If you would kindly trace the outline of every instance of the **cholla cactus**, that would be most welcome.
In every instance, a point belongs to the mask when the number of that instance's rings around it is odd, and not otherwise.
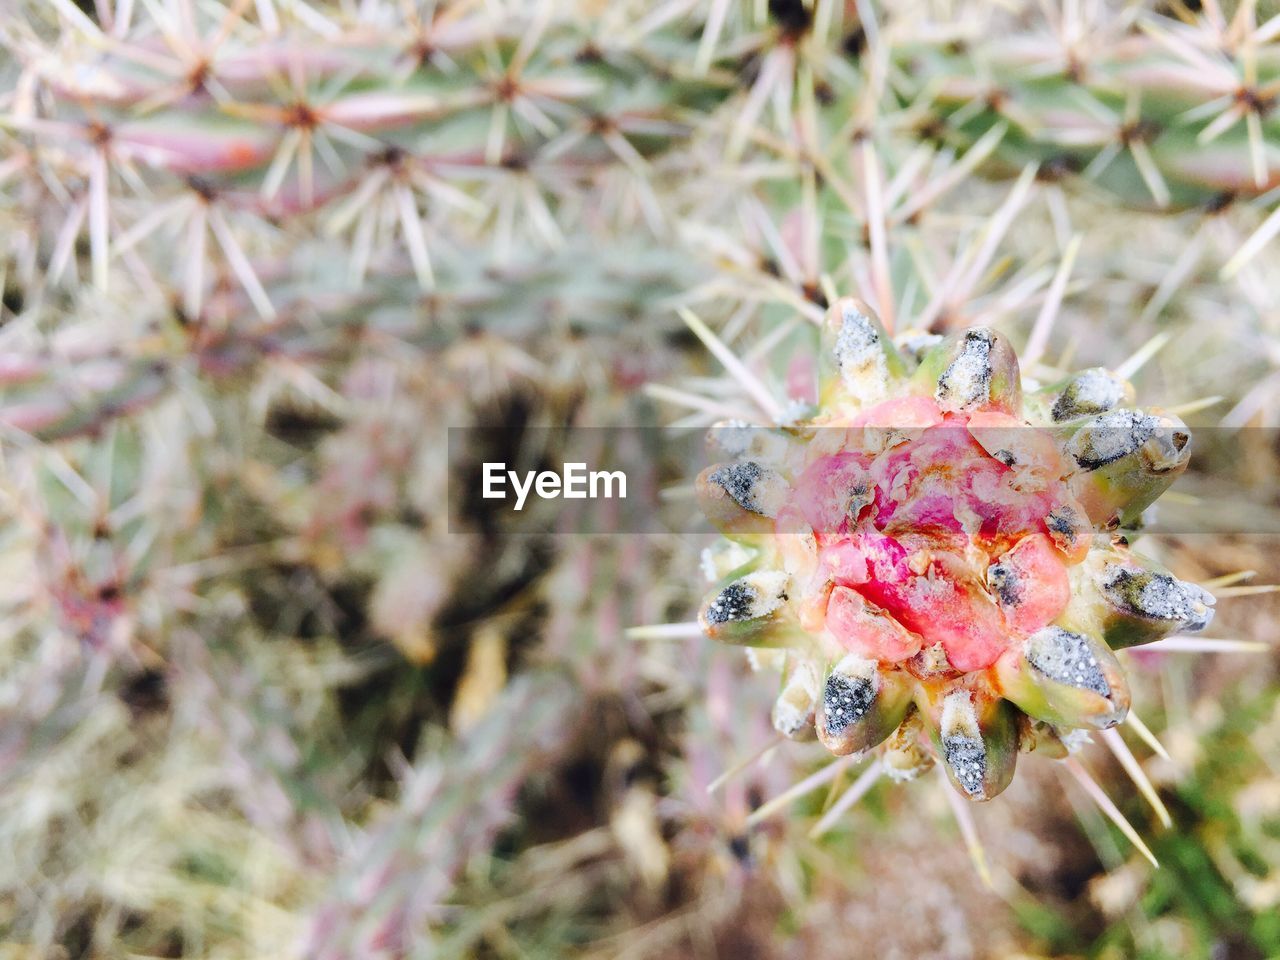
[[[709,559],[725,581],[707,609],[716,635],[751,643],[785,671],[776,722],[795,736],[815,729],[841,756],[815,777],[879,750],[866,775],[910,776],[932,762],[970,796],[995,794],[1019,745],[1055,754],[1125,710],[1124,680],[1107,649],[1197,624],[1209,599],[1128,553],[1129,528],[1187,457],[1180,424],[1124,412],[1132,398],[1104,374],[1020,394],[1006,346],[977,332],[887,347],[884,333],[834,312],[821,416],[797,424],[780,362],[843,289],[863,291],[892,331],[896,314],[937,333],[1035,320],[1022,368],[1045,384],[1061,379],[1057,347],[1170,343],[1156,365],[1208,405],[1220,388],[1242,412],[1280,410],[1266,250],[1280,215],[1237,237],[1237,209],[1192,232],[1170,207],[1221,208],[1224,190],[1265,212],[1275,207],[1275,23],[1254,28],[1250,4],[1226,36],[1214,4],[1187,30],[1137,6],[1072,5],[1044,31],[1031,6],[863,2],[586,3],[581,0],[11,0],[0,6],[0,487],[7,508],[0,669],[0,830],[0,942],[38,955],[388,956],[426,948],[443,955],[662,955],[742,952],[713,928],[780,922],[830,942],[832,910],[808,895],[760,910],[767,875],[819,876],[809,846],[747,835],[791,772],[783,764],[733,778],[772,734],[765,704],[745,723],[735,665],[686,624],[636,628],[662,642],[620,643],[623,623],[656,623],[688,605],[685,542],[516,535],[450,499],[473,473],[444,451],[443,427],[505,422],[502,456],[556,454],[529,431],[652,421],[653,402],[682,406],[686,427],[763,410],[778,431],[716,431],[726,472],[708,489],[735,538]],[[674,329],[673,307],[701,310],[715,329],[689,322],[742,387],[711,377]],[[845,481],[880,464],[895,505],[827,503]],[[1167,211],[1098,216],[1073,171],[1139,209],[1168,193]],[[1238,284],[1213,284],[1200,267],[1218,253],[1242,270]],[[863,856],[824,881],[833,891],[877,865]],[[1204,550],[1200,573],[1254,566]],[[669,639],[693,632],[705,670]],[[912,477],[918,465],[950,465],[954,477]],[[1019,817],[1010,797],[993,812],[1007,828]],[[1141,256],[1112,257],[1140,235]]]
[[[1089,369],[1049,386],[1023,382],[1015,352],[1001,334],[977,327],[946,337],[904,335],[894,343],[866,304],[847,298],[829,308],[823,326],[825,365],[818,406],[812,415],[772,431],[725,424],[711,430],[711,446],[730,459],[703,470],[696,487],[705,513],[728,538],[707,560],[719,579],[702,604],[699,622],[712,639],[770,650],[786,676],[772,715],[777,731],[796,740],[816,736],[835,755],[880,750],[882,769],[895,780],[911,780],[940,760],[954,788],[970,800],[990,800],[1010,784],[1018,751],[1066,757],[1078,731],[1107,729],[1126,719],[1130,692],[1114,649],[1155,641],[1174,632],[1201,630],[1211,620],[1213,597],[1135,553],[1127,541],[1146,509],[1187,466],[1191,434],[1178,418],[1132,408],[1132,386],[1104,368]]]

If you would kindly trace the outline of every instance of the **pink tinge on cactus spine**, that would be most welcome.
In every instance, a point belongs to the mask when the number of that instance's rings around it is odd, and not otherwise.
[[[153,125],[132,124],[123,125],[114,131],[114,140],[118,149],[153,166],[181,174],[229,174],[257,167],[269,160],[277,146],[278,137],[265,128],[242,125],[226,129],[166,129]]]
[[[327,105],[323,110],[327,121],[361,131],[371,131],[396,128],[440,115],[445,109],[438,97],[426,94],[411,94],[397,91],[393,92],[369,92],[350,94]]]

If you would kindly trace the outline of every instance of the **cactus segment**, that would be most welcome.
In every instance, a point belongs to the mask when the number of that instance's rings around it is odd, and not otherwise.
[[[972,412],[981,409],[994,409],[1010,412],[1020,411],[1022,401],[1020,373],[1016,354],[1006,338],[986,328],[972,328],[945,338],[925,355],[916,374],[917,382],[931,389],[938,406],[946,413]]]
[[[1103,602],[1102,624],[1108,645],[1119,648],[1150,642],[1178,632],[1199,632],[1212,621],[1214,597],[1200,587],[1177,579],[1166,573],[1118,562],[1111,562],[1104,565],[1094,582]]]
[[[701,510],[721,532],[730,537],[772,532],[774,528],[773,518],[777,516],[787,489],[786,481],[775,471],[753,460],[746,460],[724,465],[715,465],[704,470],[696,480],[696,493]]]
[[[789,576],[784,572],[772,570],[759,570],[742,575],[737,571],[716,587],[706,596],[699,614],[699,622],[707,636],[724,643],[752,646],[785,646],[793,627],[786,605]]]
[[[1120,409],[1101,414],[1085,422],[1067,441],[1067,450],[1080,471],[1071,479],[1072,492],[1085,507],[1094,523],[1104,527],[1134,525],[1140,518],[1142,511],[1152,504],[1186,468],[1190,458],[1190,432],[1176,417],[1150,415],[1130,410]]]

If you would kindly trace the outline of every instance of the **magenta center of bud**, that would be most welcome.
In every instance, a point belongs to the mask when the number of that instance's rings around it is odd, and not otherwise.
[[[1063,533],[1063,517],[1082,516],[1067,489],[1056,443],[1045,433],[1006,413],[943,414],[931,398],[913,397],[872,407],[853,422],[842,450],[814,458],[801,473],[776,521],[779,534],[813,533],[818,563],[809,581],[815,586],[805,604],[815,627],[819,619],[844,650],[896,664],[940,643],[952,668],[965,672],[986,669],[1014,644],[1055,620],[1065,608],[1070,596],[1066,565],[1080,560],[1079,545]]]

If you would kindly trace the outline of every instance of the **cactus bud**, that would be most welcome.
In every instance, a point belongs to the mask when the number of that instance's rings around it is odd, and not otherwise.
[[[775,702],[771,716],[772,725],[782,735],[793,740],[812,740],[815,735],[816,712],[819,695],[819,685],[817,673],[810,663],[803,662],[796,665]]]
[[[1204,629],[1212,620],[1214,598],[1206,591],[1194,584],[1179,580],[1168,574],[1123,563],[1107,562],[1092,579],[1100,599],[1099,620],[1107,643],[1114,648],[1122,648],[1154,641],[1176,632],[1195,632]]]
[[[775,471],[755,461],[748,460],[727,464],[712,465],[700,473],[695,484],[698,501],[705,515],[727,536],[740,536],[772,532],[774,519],[783,504],[787,491],[786,481]]]
[[[1063,384],[1049,413],[1056,424],[1088,416],[1098,415],[1133,402],[1133,390],[1130,384],[1110,371],[1100,367],[1082,370]]]
[[[785,572],[773,570],[758,570],[742,576],[731,575],[715,587],[705,598],[699,614],[699,621],[706,635],[720,642],[750,646],[780,646],[795,641],[799,627],[790,611],[785,605],[790,578]]]
[[[1174,417],[1150,415],[1131,410],[1116,410],[1094,417],[1080,426],[1067,442],[1066,450],[1074,459],[1079,471],[1070,481],[1071,490],[1095,523],[1105,526],[1118,524],[1127,526],[1136,522],[1145,508],[1154,502],[1185,469],[1190,457],[1190,433],[1181,421]]]
[[[1124,719],[1129,707],[1129,693],[1119,662],[1105,645],[1092,637],[1056,626],[1048,626],[1033,634],[1000,660],[996,671],[1002,694],[1029,715],[1049,722],[1075,728],[1083,727],[1104,728],[1116,725]]]
[[[897,783],[916,779],[933,767],[935,761],[925,742],[927,735],[924,723],[917,707],[913,704],[908,708],[907,716],[884,743],[883,763],[886,775]]]
[[[1004,337],[986,328],[973,328],[948,337],[926,354],[915,376],[916,382],[931,391],[940,408],[945,412],[971,412],[991,407],[1009,412],[1020,411],[1022,401],[1020,373],[1016,353]]]
[[[891,378],[905,377],[906,367],[875,313],[866,303],[853,298],[842,298],[827,310],[822,329],[823,349],[823,373],[821,391],[823,400],[833,400],[835,390],[859,405],[864,405],[884,399],[888,392]]]
[[[836,755],[879,747],[887,776],[906,780],[940,760],[956,790],[975,801],[995,797],[1010,782],[1019,748],[1061,758],[1083,731],[1104,729],[1124,720],[1129,692],[1113,648],[1207,625],[1213,598],[1199,588],[1138,565],[1107,530],[1134,520],[1187,464],[1187,430],[1176,418],[1130,410],[1131,386],[1103,369],[1088,370],[1023,401],[1018,361],[1004,338],[980,327],[949,336],[930,346],[913,337],[894,348],[866,305],[842,299],[825,316],[828,378],[815,416],[759,438],[730,427],[716,442],[726,462],[699,477],[699,495],[716,525],[755,548],[756,560],[731,573],[706,600],[701,619],[706,632],[720,641],[781,648],[774,659],[807,666],[824,679],[818,692],[794,665],[774,708],[774,725],[787,736],[800,736],[813,704],[817,738]]]
[[[777,462],[784,459],[790,440],[782,431],[741,421],[726,420],[718,422],[707,430],[707,447],[714,457],[735,461],[744,460],[753,461]]]
[[[935,734],[942,763],[951,782],[967,798],[978,801],[989,800],[1004,790],[1012,780],[1019,744],[1015,712],[1007,702],[965,689],[955,689],[945,695],[941,701]]]
[[[903,720],[911,703],[910,686],[905,676],[895,671],[881,671],[875,662],[850,654],[841,660],[826,678],[816,720],[817,735],[825,747],[835,755],[846,755],[872,748],[886,739]]]

